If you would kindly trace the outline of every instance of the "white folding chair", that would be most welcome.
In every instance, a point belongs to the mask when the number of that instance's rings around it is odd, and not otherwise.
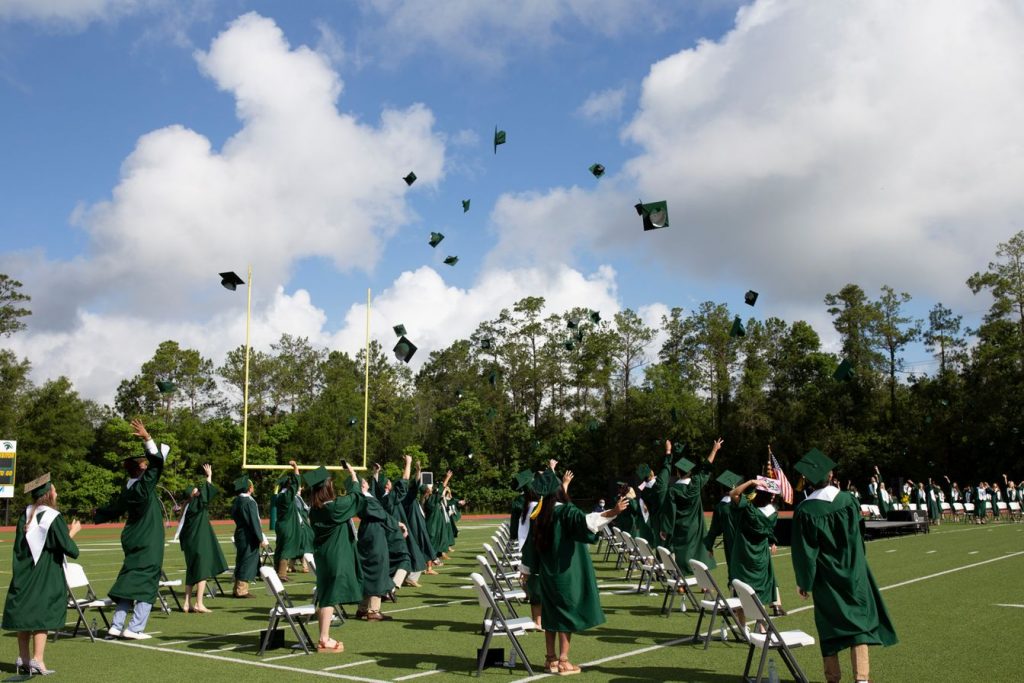
[[[518,567],[513,567],[499,560],[492,546],[484,542],[483,547],[486,555],[491,563],[495,575],[499,580],[504,582],[505,586],[510,590],[514,590],[513,579],[518,580]]]
[[[316,612],[315,605],[310,604],[298,606],[294,605],[274,568],[265,566],[260,568],[260,573],[269,593],[275,598],[275,606],[270,610],[268,626],[257,654],[262,655],[269,644],[271,636],[283,617],[287,621],[305,653],[310,655],[310,648],[313,642],[306,628],[306,623]]]
[[[769,650],[777,650],[780,656],[787,666],[794,679],[802,683],[808,683],[808,679],[801,670],[792,653],[791,648],[815,645],[815,639],[801,630],[779,631],[772,621],[756,593],[749,585],[734,579],[731,584],[740,602],[746,618],[752,618],[765,625],[766,633],[753,632],[743,623],[742,632],[750,646],[743,675],[744,681],[760,682],[763,674]],[[751,679],[750,670],[754,654],[757,649],[761,650],[756,678]]]
[[[513,618],[518,618],[518,614],[512,602],[514,600],[524,600],[528,597],[526,591],[521,588],[513,589],[509,589],[503,586],[495,574],[487,558],[482,555],[477,555],[476,557],[480,570],[481,575],[486,579],[489,587],[496,601],[500,601],[504,603]],[[485,613],[485,621],[490,615]]]
[[[871,515],[870,506],[867,504],[861,504],[860,507],[862,517],[870,517]]]
[[[604,525],[601,530],[606,530],[609,535],[609,541],[605,553],[605,561],[608,561],[613,551],[616,555],[616,568],[620,567],[621,558],[624,546],[621,537],[619,528],[609,525]]]
[[[620,535],[623,541],[625,549],[625,555],[628,562],[625,577],[626,580],[631,580],[633,571],[638,566],[639,558],[639,552],[636,545],[634,537],[626,531],[620,530]]]
[[[965,503],[964,506],[965,512],[964,521],[968,522],[972,521],[975,515],[976,508],[974,503]]]
[[[695,609],[699,606],[691,589],[698,584],[695,577],[685,575],[677,563],[673,554],[666,548],[662,546],[657,546],[656,553],[663,570],[663,579],[665,587],[665,593],[661,613],[670,617],[676,597],[681,591]],[[681,601],[680,610],[686,612],[686,601]]]
[[[701,624],[705,614],[710,612],[710,616],[707,633],[703,636],[704,649],[708,649],[711,638],[714,631],[714,623],[717,616],[721,615],[723,622],[729,629],[738,641],[743,642],[742,627],[735,611],[741,608],[740,599],[723,595],[707,566],[698,560],[690,559],[689,564],[694,573],[694,577],[699,588],[704,592],[705,598],[701,600],[698,615],[698,619],[692,640],[697,641],[699,636]]]
[[[868,507],[871,517],[876,520],[881,519],[881,514],[880,509],[878,505],[871,504]]]
[[[646,539],[638,536],[633,539],[637,552],[637,567],[640,571],[640,575],[639,582],[637,586],[637,593],[645,592],[649,593],[651,589],[651,585],[654,579],[663,575],[663,568],[657,557]]]
[[[958,502],[952,503],[953,513],[953,521],[963,521],[965,510],[963,503]]]
[[[494,636],[508,636],[512,649],[509,660],[500,662],[502,668],[515,669],[516,654],[521,658],[528,674],[532,676],[534,672],[524,651],[517,638],[529,631],[539,629],[531,617],[506,618],[483,576],[475,572],[470,574],[475,588],[480,606],[485,609],[484,627],[484,641],[478,653],[477,668],[477,675],[480,675],[487,660],[491,642]]]
[[[94,609],[99,612],[105,626],[109,631],[110,625],[103,609],[114,607],[114,602],[108,597],[99,597],[92,588],[82,566],[76,563],[67,563],[64,567],[64,574],[67,591],[67,609],[75,609],[78,615],[77,621],[71,636],[75,638],[80,627],[84,625],[90,637],[91,641],[95,641],[96,633],[86,618],[85,610]],[[73,591],[80,588],[85,588],[85,597],[79,599]],[[59,631],[54,633],[54,641],[59,636]]]
[[[1008,504],[1003,501],[999,501],[994,504],[999,513],[1000,519],[1005,519],[1009,515],[1009,511]]]
[[[1013,501],[1008,504],[1010,517],[1015,521],[1021,521],[1022,511],[1020,503],[1016,501]]]
[[[171,611],[169,605],[162,592],[165,590],[169,591],[179,611],[181,610],[181,604],[174,589],[182,586],[182,579],[170,580],[165,571],[161,568],[161,578],[158,585],[158,591],[157,595],[162,611],[166,614],[170,614]]]

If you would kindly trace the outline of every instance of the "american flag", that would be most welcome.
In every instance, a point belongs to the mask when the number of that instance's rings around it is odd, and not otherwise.
[[[782,468],[774,454],[769,452],[770,459],[768,476],[777,479],[780,485],[782,498],[786,504],[792,504],[794,495],[793,489],[789,481],[785,475]]]

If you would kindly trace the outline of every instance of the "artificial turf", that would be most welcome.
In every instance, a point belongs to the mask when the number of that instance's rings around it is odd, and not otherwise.
[[[155,636],[145,642],[91,641],[85,636],[49,643],[46,664],[64,681],[264,681],[328,679],[382,681],[429,679],[430,683],[465,679],[474,673],[482,613],[467,576],[476,569],[475,556],[497,528],[497,521],[463,520],[456,549],[438,576],[424,576],[421,589],[403,588],[397,604],[384,603],[394,621],[375,624],[351,620],[331,631],[346,646],[343,654],[296,654],[287,647],[296,641],[286,628],[286,647],[256,656],[258,631],[266,627],[271,600],[261,585],[252,586],[259,599],[242,601],[220,596],[206,601],[213,614],[164,614],[155,608],[146,630]],[[947,523],[925,534],[870,541],[868,559],[901,639],[896,647],[871,649],[872,678],[877,681],[944,681],[983,675],[987,682],[1020,680],[1019,647],[1024,638],[1024,524],[1007,523],[972,526]],[[638,595],[602,553],[594,557],[607,623],[574,638],[570,658],[585,669],[581,681],[739,681],[747,650],[744,644],[713,641],[709,649],[679,641],[692,634],[696,618],[692,611],[659,616],[663,596],[658,585],[652,595]],[[82,551],[80,559],[96,591],[103,595],[116,576],[121,560],[117,528],[84,529],[77,538]],[[816,637],[812,608],[796,595],[788,548],[779,548],[775,569],[789,616],[776,620],[780,630],[801,629]],[[823,680],[818,646],[795,650],[797,660],[812,682]],[[10,679],[17,648],[13,632],[0,639],[0,675]],[[533,664],[539,668],[544,658],[543,634],[531,633],[520,639]],[[170,578],[184,578],[183,557],[176,544],[168,543],[164,564]],[[299,574],[286,587],[298,604],[310,601],[312,577]],[[6,595],[12,532],[0,533],[0,582]],[[483,680],[517,681],[527,676],[522,665],[514,671],[485,669]],[[233,561],[229,526],[216,526],[227,559]],[[725,584],[725,569],[714,571],[720,586]],[[850,662],[845,655],[840,659],[848,680]],[[230,591],[230,575],[223,575],[221,583]],[[789,675],[775,656],[783,681]],[[500,637],[493,646],[509,648]]]

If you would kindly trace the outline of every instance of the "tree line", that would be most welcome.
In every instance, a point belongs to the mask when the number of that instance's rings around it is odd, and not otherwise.
[[[1024,389],[1024,234],[998,245],[993,262],[965,282],[973,293],[990,293],[993,303],[975,330],[964,327],[961,316],[937,302],[923,321],[906,312],[912,296],[883,284],[874,297],[855,283],[822,297],[843,346],[839,355],[824,351],[818,334],[808,322],[748,316],[743,337],[731,334],[737,312],[724,303],[705,302],[690,312],[676,307],[659,322],[664,343],[652,347],[658,332],[629,308],[610,316],[583,308],[547,313],[544,297],[526,297],[444,349],[432,350],[417,374],[374,341],[369,348],[368,464],[379,461],[393,477],[403,452],[422,460],[426,469],[456,471],[456,491],[478,512],[506,509],[512,474],[555,458],[577,474],[577,491],[596,498],[641,463],[659,464],[667,437],[702,458],[715,437],[725,437],[721,466],[749,475],[762,470],[769,443],[788,473],[801,453],[816,445],[840,462],[841,480],[865,481],[876,464],[886,473],[920,480],[947,474],[962,481],[1022,472]],[[241,463],[244,346],[232,350],[221,365],[169,339],[117,391],[113,406],[82,399],[65,376],[33,385],[28,361],[0,348],[0,438],[18,439],[18,481],[52,470],[61,487],[62,507],[83,514],[107,499],[121,482],[120,458],[138,447],[127,421],[140,416],[154,435],[177,452],[163,478],[169,494],[176,497],[211,462],[219,488],[227,490]],[[305,338],[285,334],[267,349],[253,349],[250,356],[248,461],[261,464],[361,462],[365,350],[352,354],[315,347]],[[0,273],[0,340],[24,330],[31,300],[18,281]],[[909,344],[921,341],[935,358],[931,373],[906,368],[903,355]],[[266,502],[277,473],[257,477],[260,499]],[[844,358],[854,368],[851,376],[837,380],[835,370]]]

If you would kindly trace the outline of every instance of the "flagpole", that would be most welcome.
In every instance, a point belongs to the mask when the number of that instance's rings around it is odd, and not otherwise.
[[[367,294],[366,329],[365,348],[364,400],[363,456],[362,466],[366,469],[367,463],[368,422],[369,371],[370,349],[370,317],[371,291],[368,287]]]
[[[246,327],[243,396],[243,443],[242,447],[243,469],[247,467],[247,448],[248,414],[249,374],[250,350],[250,332],[251,310],[252,276],[252,265],[248,265],[247,292]]]

